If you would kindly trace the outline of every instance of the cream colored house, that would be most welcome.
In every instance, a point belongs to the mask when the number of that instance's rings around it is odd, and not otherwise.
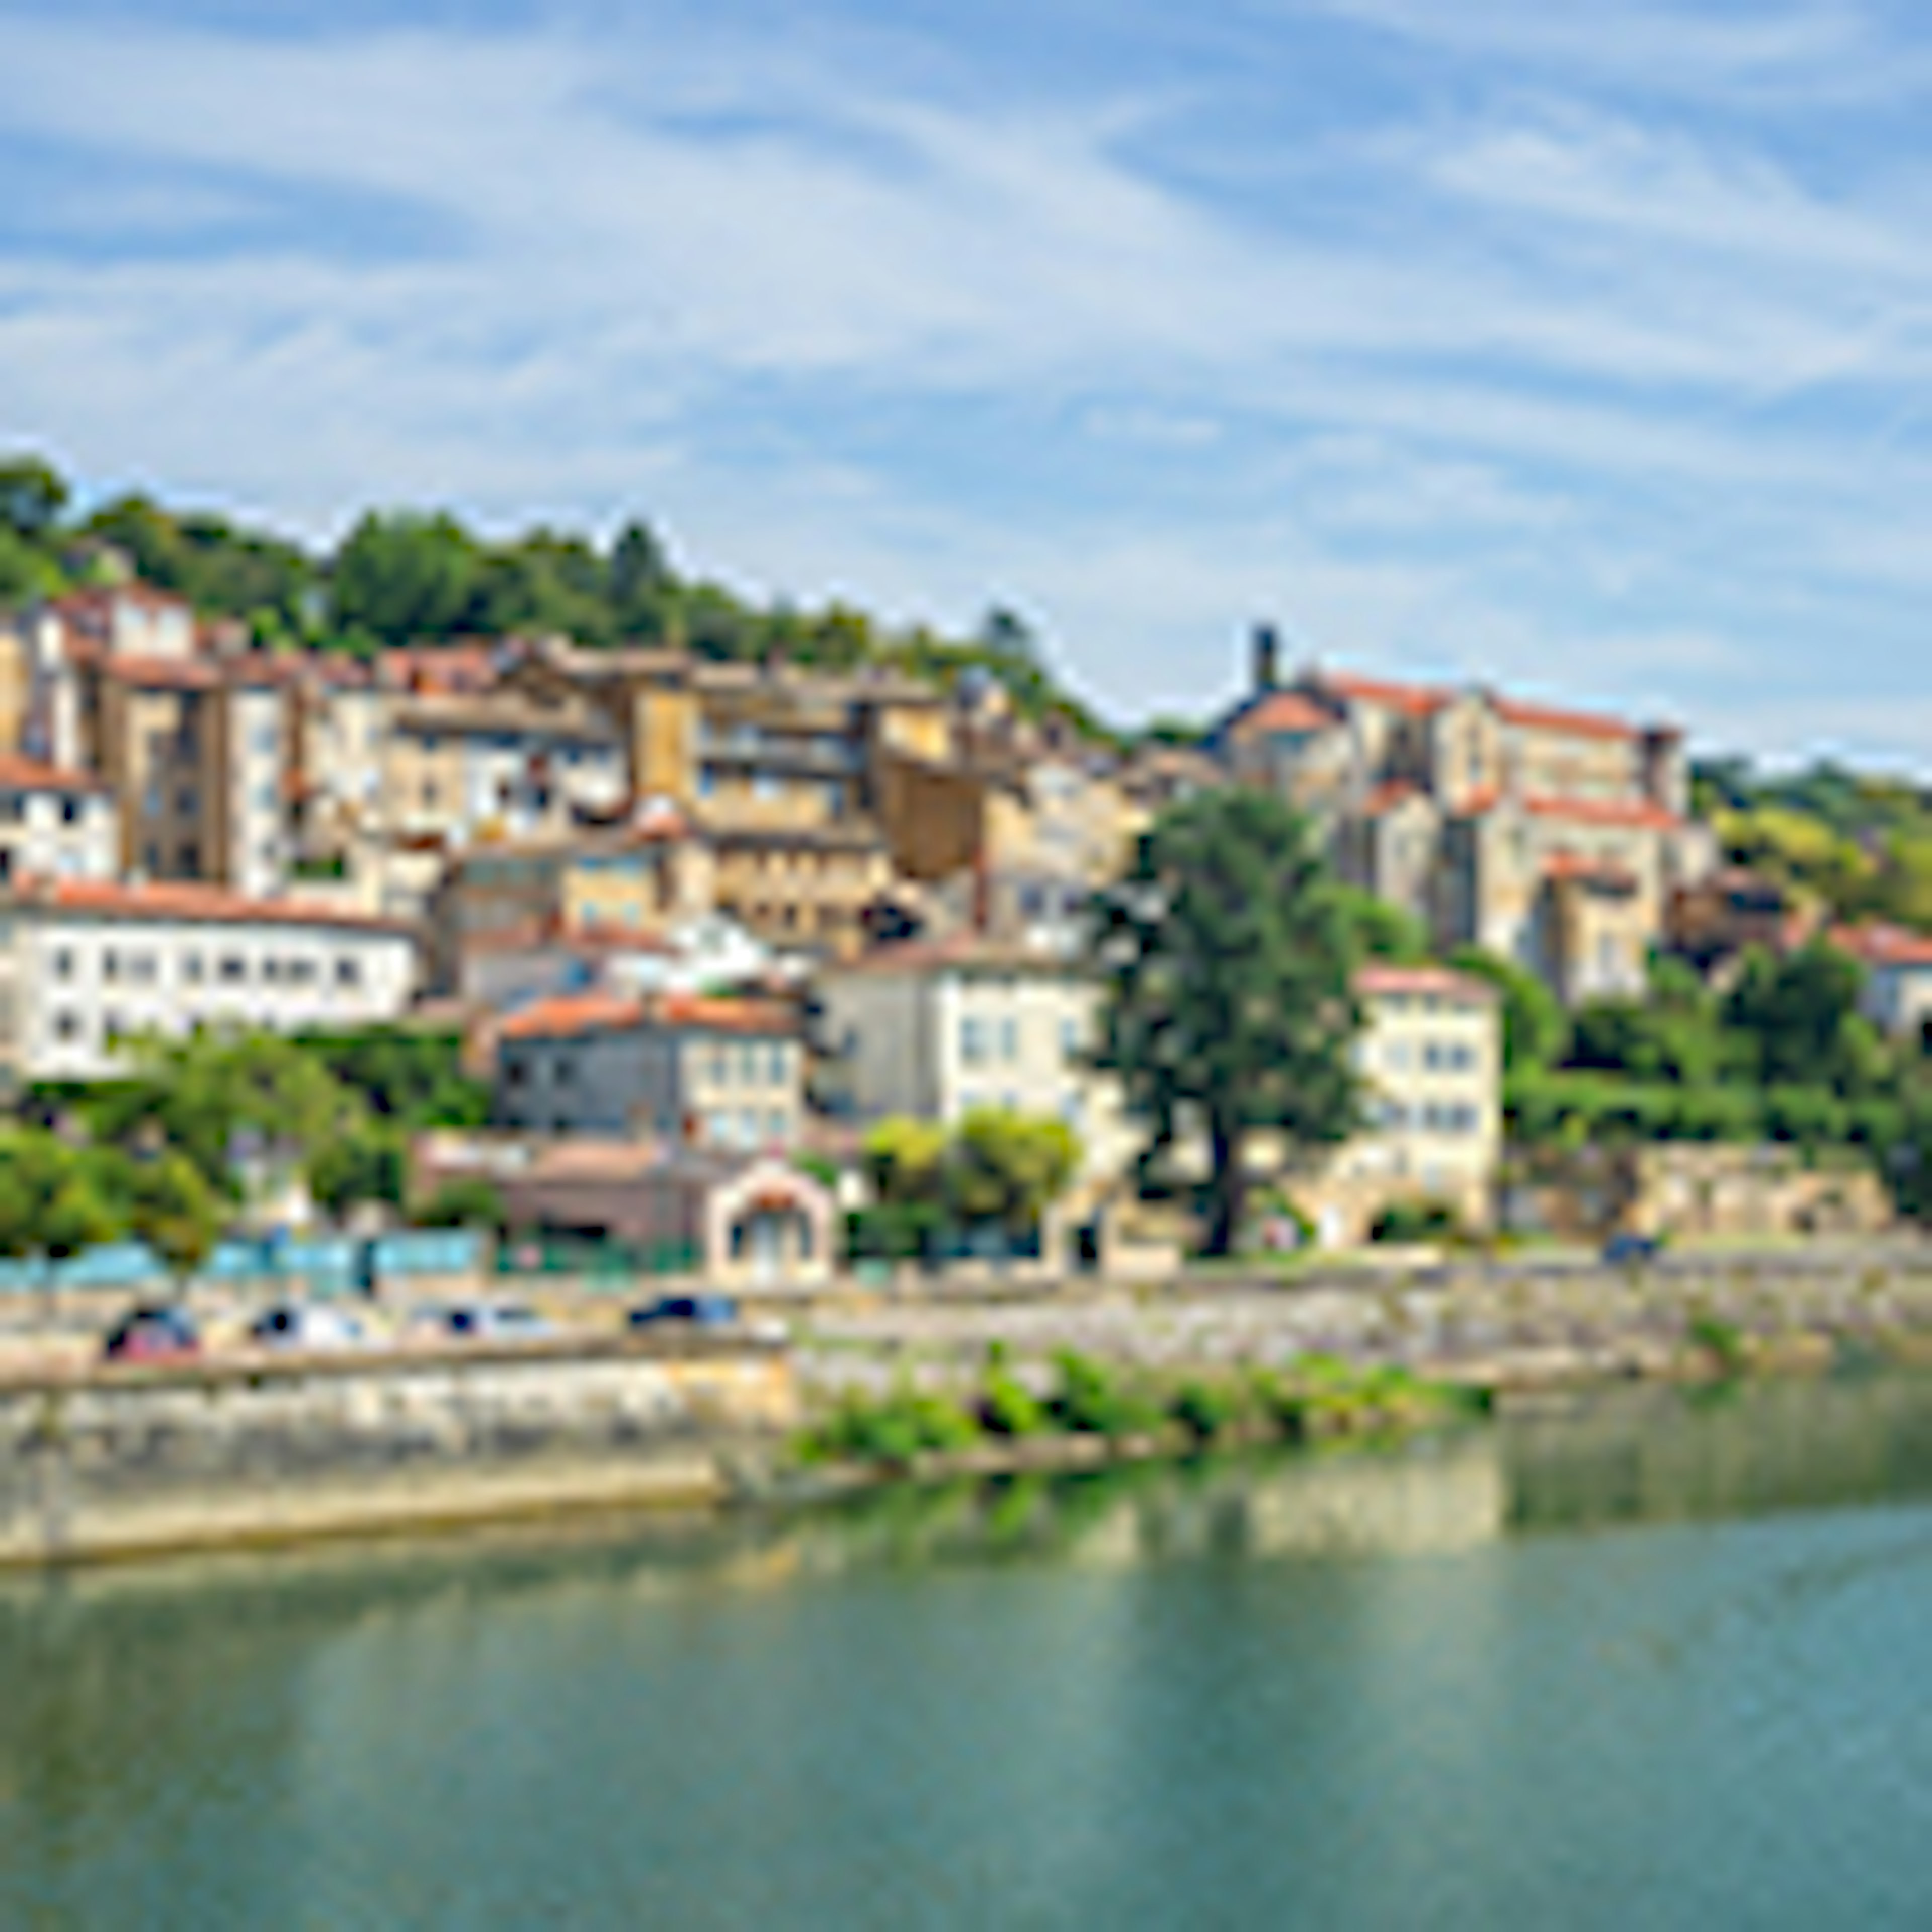
[[[105,786],[88,774],[58,769],[11,753],[0,752],[0,888],[32,878],[109,878],[115,873],[118,854],[114,800]]]
[[[1088,1066],[1100,989],[1094,982],[1054,958],[963,936],[953,940],[887,947],[849,967],[827,970],[818,980],[819,1098],[830,1112],[865,1124],[897,1114],[954,1124],[969,1112],[985,1107],[1064,1120],[1082,1138],[1084,1179],[1119,1174],[1137,1150],[1138,1140],[1123,1118],[1118,1083]]]

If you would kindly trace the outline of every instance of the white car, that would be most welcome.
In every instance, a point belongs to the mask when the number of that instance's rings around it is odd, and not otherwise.
[[[555,1339],[560,1332],[556,1324],[532,1309],[518,1303],[458,1303],[441,1310],[434,1318],[437,1329],[445,1336],[490,1342],[509,1342]]]
[[[250,1324],[248,1338],[258,1346],[295,1351],[327,1351],[371,1346],[374,1338],[362,1320],[351,1311],[326,1304],[290,1302],[275,1304],[262,1312]]]

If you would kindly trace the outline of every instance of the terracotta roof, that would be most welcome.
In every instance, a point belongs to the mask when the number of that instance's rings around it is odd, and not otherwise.
[[[635,998],[602,993],[556,996],[536,1001],[505,1018],[498,1030],[499,1037],[509,1040],[566,1037],[596,1032],[624,1030],[642,1024],[646,1014],[643,1003]]]
[[[108,790],[104,782],[92,774],[52,766],[18,754],[0,752],[0,790],[11,792],[102,793]]]
[[[102,676],[136,688],[206,690],[218,688],[222,679],[218,665],[206,658],[177,658],[116,654],[101,657],[98,662]]]
[[[1832,928],[1826,935],[1831,944],[1874,968],[1932,968],[1932,937],[1881,922],[1859,926]]]
[[[1354,976],[1354,986],[1358,995],[1366,998],[1391,994],[1431,994],[1467,1003],[1493,1004],[1498,997],[1496,989],[1484,980],[1440,966],[1406,966],[1376,962],[1361,968]]]
[[[1532,796],[1522,800],[1524,808],[1534,816],[1570,820],[1576,823],[1656,830],[1678,830],[1682,820],[1666,808],[1648,800],[1589,800]]]
[[[1362,809],[1366,816],[1380,816],[1409,800],[1420,795],[1419,788],[1414,782],[1405,780],[1390,780],[1376,786],[1365,799]]]
[[[603,993],[587,993],[541,999],[506,1017],[499,1029],[500,1037],[508,1039],[559,1038],[596,1032],[622,1031],[646,1025],[685,1030],[766,1035],[788,1035],[796,1030],[790,1013],[774,1003],[692,994],[674,994],[651,1001]]]
[[[1631,740],[1640,735],[1636,728],[1623,721],[1602,715],[1539,705],[1499,698],[1493,700],[1493,709],[1502,722],[1522,728],[1571,736],[1618,740]]]
[[[1571,882],[1601,884],[1622,890],[1634,890],[1638,882],[1632,872],[1609,860],[1562,850],[1550,856],[1544,867],[1544,878],[1558,883]]]
[[[1414,716],[1430,716],[1452,702],[1452,693],[1432,688],[1372,679],[1353,674],[1317,670],[1308,680],[1318,688],[1354,701],[1376,705]]]
[[[256,900],[215,886],[189,881],[153,881],[136,884],[116,881],[62,879],[38,883],[15,897],[16,907],[39,905],[62,911],[117,918],[218,923],[250,923],[374,930],[409,937],[408,928],[394,922],[339,910],[326,902],[299,899]]]
[[[1281,689],[1259,699],[1234,719],[1232,728],[1237,733],[1255,732],[1274,734],[1314,732],[1333,728],[1337,722],[1333,716],[1301,692]]]

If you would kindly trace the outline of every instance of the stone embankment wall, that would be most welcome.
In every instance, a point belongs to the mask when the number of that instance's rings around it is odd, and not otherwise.
[[[764,1448],[795,1419],[793,1372],[782,1352],[742,1345],[709,1348],[695,1340],[674,1350],[616,1345],[279,1360],[216,1360],[190,1367],[110,1368],[0,1383],[0,1564],[57,1561],[482,1520],[523,1514],[719,1500],[764,1465]]]
[[[1312,1351],[1506,1386],[1678,1372],[1714,1324],[1733,1331],[1745,1349],[1830,1348],[1932,1336],[1932,1247],[1914,1243],[1853,1245],[1745,1255],[1668,1256],[1635,1267],[1531,1260],[1339,1270],[1270,1280],[1185,1278],[1159,1293],[1127,1289],[1003,1299],[854,1301],[816,1314],[801,1369],[815,1389],[882,1386],[902,1376],[941,1384],[980,1369],[990,1343],[1003,1342],[1018,1364],[1041,1363],[1062,1349],[1147,1369],[1279,1364]]]

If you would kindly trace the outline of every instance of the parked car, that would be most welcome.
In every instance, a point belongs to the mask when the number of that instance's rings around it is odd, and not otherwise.
[[[627,1325],[633,1333],[680,1328],[730,1333],[750,1340],[783,1342],[788,1334],[784,1323],[772,1318],[747,1318],[734,1298],[719,1293],[667,1294],[629,1311]]]
[[[248,1339],[257,1346],[274,1348],[324,1351],[370,1346],[374,1339],[367,1325],[353,1312],[326,1304],[289,1303],[274,1305],[261,1312],[249,1326]]]
[[[104,1359],[121,1361],[163,1361],[194,1357],[202,1352],[202,1340],[196,1323],[184,1307],[162,1304],[142,1304],[131,1310],[110,1330],[103,1343]]]
[[[1653,1261],[1661,1252],[1662,1243],[1654,1237],[1627,1232],[1614,1234],[1604,1244],[1601,1258],[1606,1265],[1627,1266]]]
[[[454,1304],[438,1311],[435,1324],[442,1334],[463,1339],[498,1342],[554,1339],[560,1332],[556,1324],[532,1308],[517,1303],[476,1303]]]

